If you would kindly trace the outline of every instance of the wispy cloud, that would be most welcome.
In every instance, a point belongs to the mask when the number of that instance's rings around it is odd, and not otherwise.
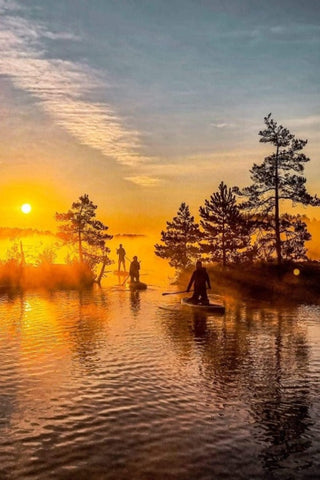
[[[52,32],[47,30],[42,32],[43,36],[51,40],[63,40],[76,41],[80,41],[81,39],[81,37],[70,32]]]
[[[297,127],[310,127],[319,128],[320,124],[320,115],[312,115],[293,119],[289,119],[286,123],[287,124],[292,127],[292,126]]]
[[[304,40],[309,41],[315,40],[319,41],[320,26],[315,24],[306,24],[292,23],[290,24],[281,24],[273,26],[266,30],[270,33],[270,34],[278,39],[291,40],[297,40],[299,41]]]
[[[247,40],[250,41],[258,41],[267,39],[278,42],[286,41],[295,42],[304,42],[308,43],[319,42],[320,26],[315,24],[300,23],[298,21],[285,24],[280,24],[271,26],[258,24],[253,27],[244,29],[236,29],[228,30],[215,34],[222,38],[229,39],[231,38],[243,41]]]
[[[177,178],[183,181],[186,179],[195,179],[201,177],[204,179],[213,178],[217,176],[225,175],[228,177],[236,172],[240,172],[247,171],[249,166],[256,160],[259,155],[256,150],[247,150],[243,149],[240,154],[238,151],[221,152],[217,152],[206,154],[193,155],[188,157],[180,158],[176,158],[165,164],[146,164],[141,167],[141,175],[130,177],[130,181],[140,185],[149,186],[157,185],[161,182],[177,182]]]
[[[148,160],[142,153],[142,147],[139,132],[127,128],[112,106],[104,102],[93,102],[87,100],[89,95],[102,88],[105,90],[107,82],[102,73],[91,68],[87,65],[74,62],[47,58],[42,46],[41,39],[45,37],[52,40],[61,39],[72,39],[79,41],[78,37],[69,32],[52,32],[44,26],[25,19],[18,15],[21,6],[15,2],[0,0],[0,12],[2,19],[0,26],[0,74],[10,77],[15,86],[32,94],[39,104],[56,122],[60,126],[72,135],[81,143],[98,150],[107,157],[111,157],[121,164],[134,167]]]
[[[215,128],[220,129],[230,128],[234,126],[234,124],[230,123],[220,122],[222,123],[216,123],[212,122],[214,123],[210,123],[210,127],[211,126]]]
[[[145,187],[152,187],[160,183],[162,181],[158,178],[146,175],[138,175],[136,176],[131,176],[125,177],[125,179],[137,185]]]

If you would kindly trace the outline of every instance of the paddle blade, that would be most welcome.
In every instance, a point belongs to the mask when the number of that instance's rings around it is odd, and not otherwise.
[[[162,293],[163,296],[168,295],[172,295],[184,293],[187,293],[187,290],[183,291],[171,292],[166,292]]]

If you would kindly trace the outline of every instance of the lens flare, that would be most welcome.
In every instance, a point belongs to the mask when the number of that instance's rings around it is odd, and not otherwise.
[[[28,214],[30,213],[32,208],[30,204],[26,203],[21,206],[21,210],[24,214]]]

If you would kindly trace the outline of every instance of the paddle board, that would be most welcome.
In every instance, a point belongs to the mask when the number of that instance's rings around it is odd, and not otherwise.
[[[146,284],[142,282],[130,282],[129,284],[129,288],[132,290],[143,290],[147,289],[147,284]]]
[[[223,313],[225,312],[225,308],[223,305],[219,304],[210,303],[207,305],[199,304],[195,304],[188,302],[189,298],[182,298],[181,300],[181,304],[192,309],[199,310],[206,312],[210,312]]]

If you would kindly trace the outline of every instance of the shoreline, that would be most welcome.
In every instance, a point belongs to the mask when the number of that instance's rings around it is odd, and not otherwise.
[[[216,292],[220,294],[231,294],[236,297],[265,299],[275,302],[296,302],[320,304],[320,262],[307,262],[305,263],[286,263],[279,266],[275,264],[268,263],[246,264],[229,265],[225,267],[210,264],[206,266],[212,285],[212,292]],[[179,285],[187,285],[192,269],[180,273],[178,280]]]

